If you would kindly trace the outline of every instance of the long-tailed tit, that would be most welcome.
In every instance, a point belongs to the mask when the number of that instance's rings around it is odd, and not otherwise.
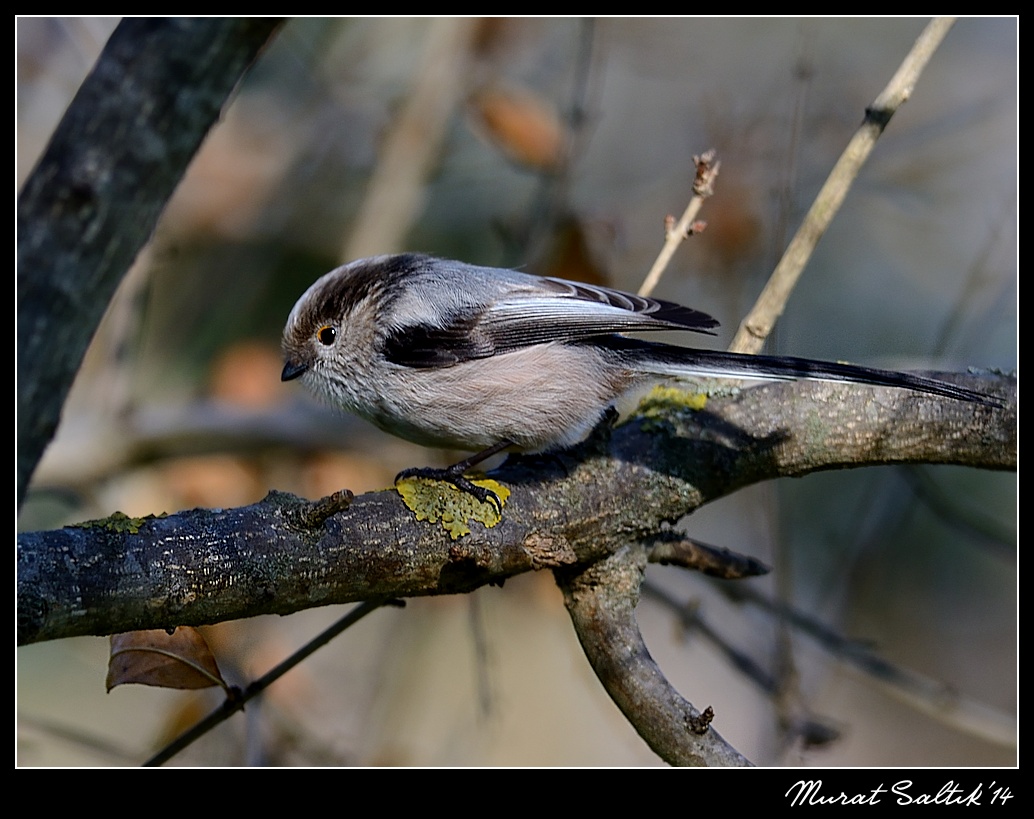
[[[481,451],[448,470],[432,471],[484,499],[486,493],[462,477],[464,469],[503,449],[537,452],[562,449],[584,440],[612,405],[629,405],[659,380],[668,378],[729,377],[752,379],[816,379],[901,388],[989,406],[1001,406],[995,399],[953,384],[911,374],[799,358],[746,355],[682,347],[625,337],[626,332],[681,330],[710,333],[719,323],[706,313],[661,300],[636,296],[606,288],[413,254],[365,258],[337,268],[316,281],[294,305],[283,333],[284,381],[299,378],[312,392],[400,437],[429,446]]]

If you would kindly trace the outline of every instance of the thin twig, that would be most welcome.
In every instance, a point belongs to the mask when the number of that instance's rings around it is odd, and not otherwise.
[[[671,594],[648,581],[643,583],[643,593],[671,608],[677,614],[685,631],[697,633],[703,637],[724,656],[728,663],[774,700],[784,697],[785,675],[779,672],[770,672],[748,654],[735,646],[721,635],[700,612],[699,607],[693,603],[683,604]],[[809,747],[826,744],[839,737],[839,731],[828,718],[813,713],[799,697],[793,697],[787,708],[780,709],[783,713],[781,722],[794,738]]]
[[[770,600],[756,590],[742,584],[723,584],[717,587],[731,599],[747,601],[785,622],[812,639],[835,659],[859,671],[897,699],[951,727],[987,741],[1008,747],[1016,747],[1017,727],[1015,718],[1001,710],[961,694],[944,683],[886,660],[861,641],[845,637],[820,621],[790,605]]]
[[[651,294],[679,245],[694,232],[700,232],[704,225],[694,222],[704,200],[713,194],[713,185],[720,168],[720,161],[716,161],[716,152],[712,149],[699,156],[694,156],[696,175],[693,188],[694,194],[681,218],[676,224],[669,215],[666,221],[665,243],[637,293],[643,297]]]
[[[724,579],[738,579],[766,574],[771,569],[757,559],[725,548],[713,546],[688,537],[676,530],[663,530],[644,542],[650,546],[648,560],[663,565],[676,565]]]
[[[865,118],[834,167],[797,232],[751,311],[743,321],[729,349],[740,353],[759,353],[772,330],[815,247],[838,211],[849,189],[893,114],[909,97],[924,67],[954,22],[954,18],[934,18],[922,33],[890,82],[866,111]]]
[[[145,767],[162,765],[176,754],[237,712],[243,709],[246,703],[255,697],[286,673],[328,642],[371,612],[384,605],[405,605],[402,601],[381,601],[364,602],[352,609],[344,616],[237,695],[228,697],[217,709],[145,762]]]

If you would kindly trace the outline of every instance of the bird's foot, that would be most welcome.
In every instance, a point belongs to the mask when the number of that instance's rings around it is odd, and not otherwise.
[[[500,515],[502,511],[502,503],[498,495],[493,491],[474,483],[463,475],[463,468],[467,466],[466,462],[446,468],[423,467],[404,469],[395,478],[396,485],[403,480],[410,478],[422,478],[430,480],[447,482],[463,492],[470,495],[482,503],[491,503]]]

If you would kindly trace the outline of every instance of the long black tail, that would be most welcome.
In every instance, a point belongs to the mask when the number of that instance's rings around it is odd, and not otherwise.
[[[994,397],[946,382],[908,373],[793,357],[752,355],[687,348],[612,335],[606,339],[592,339],[596,343],[613,350],[628,362],[630,367],[675,377],[726,377],[765,380],[794,380],[801,379],[856,383],[905,389],[993,407],[1004,407],[1003,403]]]

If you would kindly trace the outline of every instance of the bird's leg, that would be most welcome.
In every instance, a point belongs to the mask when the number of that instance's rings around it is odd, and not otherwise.
[[[457,463],[445,468],[422,467],[405,469],[396,476],[395,483],[407,478],[416,477],[448,482],[460,490],[474,497],[481,503],[492,502],[501,515],[502,505],[497,493],[475,484],[463,475],[467,470],[512,446],[513,441],[504,440]]]

